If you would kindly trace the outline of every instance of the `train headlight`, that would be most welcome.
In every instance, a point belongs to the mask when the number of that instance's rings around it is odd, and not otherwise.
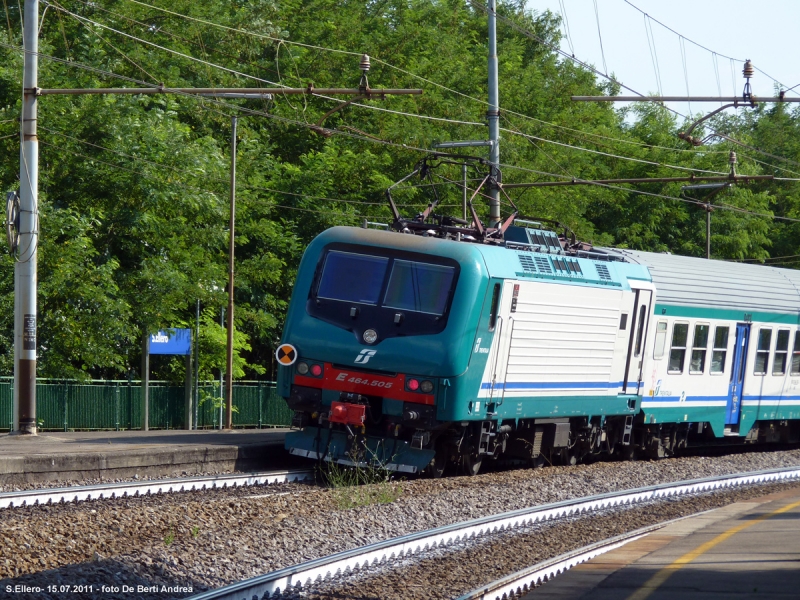
[[[420,386],[420,390],[425,393],[429,393],[432,392],[433,388],[434,387],[432,382],[427,380],[425,380],[421,382]]]
[[[309,371],[309,366],[307,363],[303,362],[299,362],[296,367],[297,371],[300,375],[306,375]]]
[[[362,336],[365,343],[369,344],[373,344],[377,341],[378,337],[377,332],[373,329],[368,329],[364,331],[363,336]]]
[[[315,364],[311,366],[311,374],[316,377],[318,377],[322,374],[323,370],[322,366],[318,365],[319,364]]]
[[[420,385],[418,380],[414,379],[408,379],[406,383],[407,388],[412,391],[416,391],[419,389]]]

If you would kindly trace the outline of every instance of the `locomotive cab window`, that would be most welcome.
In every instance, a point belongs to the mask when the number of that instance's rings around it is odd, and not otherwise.
[[[727,351],[729,330],[729,326],[718,326],[715,328],[714,341],[710,371],[713,374],[719,374],[724,373]]]
[[[700,374],[704,373],[705,367],[709,333],[710,326],[707,324],[695,324],[691,358],[689,368],[689,372],[693,374]]]
[[[382,306],[403,310],[439,315],[444,313],[454,275],[454,268],[450,267],[395,259]]]
[[[759,330],[758,343],[754,368],[754,375],[765,375],[767,371],[768,367],[771,342],[771,338],[772,330],[768,328],[763,328]]]
[[[389,258],[336,251],[330,251],[326,258],[317,294],[319,298],[330,299],[363,304],[377,305],[381,288],[389,261]]]
[[[688,334],[689,323],[675,323],[673,327],[673,333],[669,359],[668,370],[669,373],[682,373],[685,359]]]
[[[800,330],[795,331],[795,338],[792,355],[791,371],[790,374],[793,375],[800,375]]]
[[[498,283],[494,285],[491,302],[489,321],[489,331],[493,331],[495,329],[499,307],[499,302],[501,287],[502,286]]]
[[[775,353],[772,370],[772,375],[785,375],[788,359],[788,348],[790,335],[790,331],[787,329],[778,330],[776,341]]]

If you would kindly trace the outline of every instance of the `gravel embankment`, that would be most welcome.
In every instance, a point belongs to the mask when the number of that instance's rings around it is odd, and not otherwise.
[[[91,592],[82,597],[123,598],[170,598],[191,595],[174,587],[192,588],[194,593],[365,544],[450,523],[569,498],[672,481],[800,464],[800,449],[773,453],[757,452],[710,458],[691,457],[651,462],[618,462],[529,470],[517,470],[438,480],[394,481],[401,495],[393,503],[352,509],[337,508],[333,491],[300,484],[291,484],[62,505],[10,509],[0,512],[0,592],[10,585],[38,586],[42,591],[14,593],[14,598],[76,598],[74,592],[47,592],[47,585],[93,585]],[[152,586],[172,586],[169,592],[152,591]],[[103,585],[117,588],[119,592],[101,589]],[[669,519],[660,508],[656,514]],[[138,585],[151,589],[139,592]]]

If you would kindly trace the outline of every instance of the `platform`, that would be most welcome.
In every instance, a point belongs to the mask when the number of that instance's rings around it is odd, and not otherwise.
[[[289,455],[284,449],[284,437],[288,429],[184,431],[180,430],[76,432],[48,432],[33,436],[0,434],[0,483],[4,486],[25,483],[72,483],[88,480],[112,480],[138,477],[163,477],[209,473],[279,469],[298,466],[298,459]]]
[[[788,600],[800,597],[800,487],[794,486],[788,490],[760,498],[734,504],[674,523],[662,529],[576,567],[524,596],[524,600],[689,600],[752,600],[757,599]]]

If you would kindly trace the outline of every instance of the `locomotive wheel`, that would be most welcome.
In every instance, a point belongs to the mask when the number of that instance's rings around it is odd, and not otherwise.
[[[529,464],[531,468],[543,468],[546,462],[545,458],[541,453],[535,457],[529,458]]]
[[[461,464],[461,469],[464,474],[469,476],[473,476],[478,474],[480,470],[482,462],[482,457],[480,456],[469,454],[462,455]]]
[[[563,448],[561,451],[560,461],[562,465],[569,466],[573,466],[577,464],[578,460],[576,454],[567,448]]]
[[[430,464],[426,467],[426,471],[432,478],[437,479],[442,477],[447,466],[448,460],[448,453],[444,444],[438,443],[436,445],[434,458]]]

